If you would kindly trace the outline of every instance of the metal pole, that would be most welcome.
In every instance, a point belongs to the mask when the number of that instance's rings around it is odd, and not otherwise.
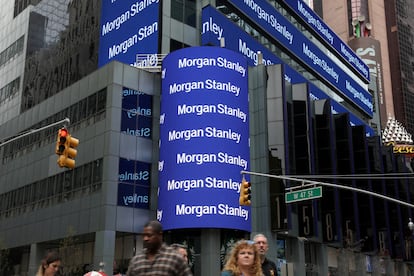
[[[17,135],[11,138],[7,138],[3,140],[5,141],[0,143],[0,148],[4,146],[9,143],[22,138],[29,135],[42,131],[51,127],[53,127],[60,124],[63,124],[64,127],[67,127],[70,123],[70,119],[68,118],[66,118],[62,120],[48,125],[37,129],[28,130],[27,132],[20,134]]]
[[[414,208],[414,205],[397,199],[393,198],[380,194],[365,190],[353,187],[336,184],[310,180],[290,177],[278,175],[274,175],[247,171],[241,171],[241,174],[245,174],[254,175],[278,179],[294,181],[303,183],[307,183],[306,185],[302,185],[297,187],[284,187],[289,190],[296,189],[303,187],[319,185],[339,188],[341,189],[350,190],[356,192],[362,193],[377,197],[397,203],[403,205],[410,207],[410,208]]]

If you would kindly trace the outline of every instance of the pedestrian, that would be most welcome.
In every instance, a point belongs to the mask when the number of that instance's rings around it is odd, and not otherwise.
[[[159,221],[153,220],[145,224],[143,230],[143,250],[131,259],[126,276],[173,276],[171,275],[180,276],[192,276],[190,268],[179,253],[174,249],[166,245],[163,241],[162,225]]]
[[[277,271],[276,264],[272,261],[267,258],[266,255],[269,248],[268,243],[268,241],[265,235],[261,234],[258,234],[254,236],[253,240],[259,253],[260,258],[261,262],[262,271],[264,276],[273,276],[277,275]]]
[[[222,272],[221,271],[221,276],[262,276],[262,271],[261,267],[259,254],[255,245],[253,241],[245,240],[241,240],[236,243],[233,248],[230,252],[228,256],[227,260]]]
[[[122,276],[125,275],[121,273],[121,270],[117,262],[114,259],[113,264],[113,276]]]
[[[38,273],[37,271],[36,276],[54,276],[60,274],[58,273],[61,267],[61,258],[59,254],[55,251],[51,251],[46,254],[46,256],[41,260],[41,264],[39,266]]]
[[[171,247],[177,250],[177,251],[181,256],[182,254],[183,259],[188,263],[188,255],[187,248],[186,246],[182,244],[174,243],[175,244],[171,244]]]

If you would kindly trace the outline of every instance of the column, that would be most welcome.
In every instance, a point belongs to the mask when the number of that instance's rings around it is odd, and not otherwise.
[[[202,229],[201,234],[201,271],[197,272],[196,270],[194,273],[196,275],[207,276],[216,275],[220,275],[221,268],[220,263],[220,229]]]
[[[95,235],[94,261],[94,270],[98,270],[100,266],[100,262],[104,264],[103,270],[109,275],[112,275],[113,269],[113,262],[115,258],[115,245],[116,231],[98,231]]]
[[[30,252],[29,259],[28,274],[26,275],[34,275],[36,274],[39,267],[41,261],[45,254],[45,249],[40,246],[37,244],[35,243],[30,245]]]

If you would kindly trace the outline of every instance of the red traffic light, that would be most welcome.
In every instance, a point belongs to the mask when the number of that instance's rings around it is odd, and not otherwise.
[[[55,151],[59,156],[57,162],[60,167],[64,167],[72,169],[75,167],[75,162],[74,158],[76,157],[77,153],[76,147],[78,146],[79,142],[80,141],[76,138],[71,136],[69,132],[66,128],[61,128],[60,130],[59,128],[57,139]]]
[[[65,128],[60,128],[58,132],[56,146],[55,153],[59,155],[62,155],[64,152],[66,147],[65,145],[67,138],[68,134],[68,130]]]
[[[63,128],[59,130],[59,134],[61,137],[65,137],[69,134],[68,133],[67,129]]]

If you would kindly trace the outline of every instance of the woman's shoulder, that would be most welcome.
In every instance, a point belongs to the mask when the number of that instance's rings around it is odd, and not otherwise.
[[[221,276],[233,276],[233,273],[232,272],[228,270],[225,270],[221,272]]]

